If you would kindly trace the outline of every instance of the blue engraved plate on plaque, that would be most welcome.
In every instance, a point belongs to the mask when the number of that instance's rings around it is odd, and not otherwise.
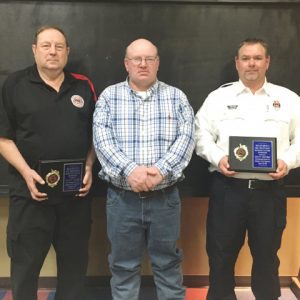
[[[273,166],[273,145],[272,141],[265,141],[259,140],[261,141],[254,140],[253,143],[253,168],[272,168]]]
[[[77,163],[68,163],[64,164],[64,168],[63,187],[63,192],[70,192],[77,191],[81,188],[82,184],[83,163],[79,162]]]

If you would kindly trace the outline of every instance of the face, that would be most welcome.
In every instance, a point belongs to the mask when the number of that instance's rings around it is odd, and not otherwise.
[[[261,86],[264,84],[266,72],[268,69],[270,61],[270,56],[266,56],[266,50],[261,44],[257,43],[258,44],[245,44],[239,49],[238,56],[235,58],[236,66],[240,80],[244,83],[245,86],[254,86],[252,85]]]
[[[69,51],[69,47],[67,47],[66,41],[64,35],[60,32],[55,29],[46,29],[39,34],[37,38],[37,43],[32,45],[32,48],[34,56],[38,69],[44,71],[62,71],[65,66],[67,62]]]
[[[159,59],[157,55],[157,48],[149,41],[144,39],[140,39],[133,42],[128,46],[126,56],[124,60],[125,67],[128,73],[129,77],[129,83],[131,87],[135,90],[140,91],[144,91],[151,87],[156,80],[159,66]]]

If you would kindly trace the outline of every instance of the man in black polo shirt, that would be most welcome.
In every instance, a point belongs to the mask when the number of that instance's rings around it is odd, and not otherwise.
[[[37,300],[37,285],[40,271],[51,244],[55,247],[57,259],[57,281],[56,300],[84,300],[83,289],[88,257],[88,243],[91,221],[91,200],[88,193],[92,183],[92,167],[95,157],[91,141],[92,117],[96,96],[92,85],[87,78],[81,75],[66,72],[64,68],[67,62],[69,51],[68,43],[64,31],[55,27],[42,27],[37,32],[32,47],[36,65],[10,75],[4,84],[0,104],[0,152],[10,165],[10,205],[7,232],[7,241],[8,253],[11,259],[11,277],[14,300]],[[39,161],[44,160],[72,160],[86,157],[81,188],[76,194],[52,193],[43,193],[40,188],[51,184],[50,178],[45,180],[39,175]],[[55,185],[59,179],[57,175],[52,175]]]

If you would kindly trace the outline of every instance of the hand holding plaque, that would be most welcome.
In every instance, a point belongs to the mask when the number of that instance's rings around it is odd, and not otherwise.
[[[229,139],[229,160],[230,170],[241,172],[245,172],[268,173],[275,172],[277,167],[277,139],[272,137],[252,137],[230,136]]]
[[[76,194],[82,186],[82,182],[84,173],[85,159],[63,159],[59,160],[39,160],[39,173],[45,182],[45,185],[39,185],[38,187],[39,191],[49,194],[59,194],[63,195],[70,194]]]

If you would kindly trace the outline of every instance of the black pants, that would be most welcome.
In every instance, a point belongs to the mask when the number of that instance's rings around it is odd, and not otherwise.
[[[210,285],[207,300],[232,300],[236,299],[234,291],[235,284],[234,277],[234,268],[240,249],[244,243],[246,232],[248,233],[248,242],[253,259],[251,283],[252,290],[257,300],[277,300],[280,295],[280,289],[278,273],[279,261],[277,252],[280,247],[282,234],[286,224],[286,197],[283,187],[275,184],[267,188],[249,189],[246,184],[241,186],[242,180],[229,179],[220,174],[214,174],[208,212],[207,225],[207,252],[209,257],[210,275],[209,274]]]
[[[57,266],[57,287],[55,300],[80,300],[84,299],[83,292],[88,259],[88,242],[90,234],[91,218],[91,201],[87,198],[69,198],[63,199],[59,204],[49,205],[31,200],[17,197],[11,197],[10,202],[8,227],[7,228],[7,243],[8,253],[11,259],[11,280],[14,300],[36,300],[37,296],[38,280],[41,268],[52,243],[56,252]]]

